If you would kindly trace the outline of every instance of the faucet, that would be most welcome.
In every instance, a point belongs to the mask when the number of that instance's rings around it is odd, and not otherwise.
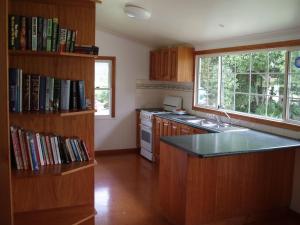
[[[224,113],[228,119],[228,120],[231,125],[231,118],[226,111],[225,111],[223,106],[219,105],[218,108],[218,109]]]

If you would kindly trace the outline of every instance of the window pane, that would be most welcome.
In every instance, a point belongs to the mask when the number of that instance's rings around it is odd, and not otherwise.
[[[289,114],[290,119],[300,121],[300,73],[294,73],[289,75],[290,77],[290,82],[289,101],[290,107],[289,112],[290,116]]]
[[[269,72],[278,73],[284,73],[285,71],[285,52],[287,51],[273,51],[269,52]]]
[[[267,72],[268,68],[268,57],[267,52],[260,52],[256,53],[252,53],[252,63],[251,72],[254,73],[263,73]]]
[[[251,79],[251,93],[254,94],[267,94],[267,82],[266,75],[254,74],[252,74]]]
[[[95,90],[95,109],[97,110],[96,115],[110,115],[110,90]]]
[[[231,110],[235,110],[235,105],[234,103],[235,97],[233,92],[225,92],[223,97],[222,100],[222,105],[224,108],[225,109]]]
[[[278,118],[283,118],[283,96],[268,96],[268,101],[267,116],[274,118],[280,119]]]
[[[253,95],[251,97],[250,108],[250,112],[253,114],[264,116],[266,115],[266,98],[265,96]]]
[[[200,63],[201,68],[200,69],[200,75],[198,89],[198,104],[208,106],[217,107],[218,97],[218,71],[219,57],[210,57],[208,58],[201,58]]]
[[[234,55],[227,55],[222,57],[222,73],[226,75],[230,75],[235,74],[236,71],[235,66],[235,61],[236,56]]]
[[[300,51],[293,51],[292,53],[291,51],[290,62],[290,72],[293,73],[300,73]]]
[[[249,73],[250,71],[250,54],[240,54],[242,55],[238,55],[235,57],[236,63],[237,68],[236,69],[237,71],[235,72],[240,73]]]
[[[249,103],[249,95],[245,94],[236,94],[235,97],[236,108],[235,109],[236,111],[248,113]]]
[[[269,80],[268,95],[274,95],[278,96],[280,95],[284,95],[284,74],[270,74],[269,76]]]
[[[110,67],[110,63],[108,62],[102,62],[98,61],[100,62],[95,62],[95,88],[109,88]]]
[[[236,92],[249,93],[249,75],[247,74],[237,74],[236,77]]]

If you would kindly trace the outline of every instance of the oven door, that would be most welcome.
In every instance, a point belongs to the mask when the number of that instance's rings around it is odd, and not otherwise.
[[[146,125],[141,124],[141,135],[140,133],[141,141],[141,147],[151,152],[152,152],[152,127],[144,126]]]

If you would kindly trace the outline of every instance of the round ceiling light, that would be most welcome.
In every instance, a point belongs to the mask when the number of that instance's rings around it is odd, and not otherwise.
[[[146,9],[139,6],[128,3],[127,3],[124,8],[124,12],[126,13],[128,17],[137,19],[146,20],[150,18],[151,17],[151,13],[147,10]]]

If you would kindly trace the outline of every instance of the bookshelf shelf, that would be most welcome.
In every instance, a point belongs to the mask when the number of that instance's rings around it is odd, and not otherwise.
[[[45,52],[39,51],[41,52],[36,51],[20,50],[9,50],[9,55],[16,56],[29,56],[46,57],[70,57],[87,58],[95,58],[98,56],[87,54],[72,53],[64,52]]]
[[[87,221],[91,219],[96,215],[96,210],[95,212],[94,206],[88,205],[82,206],[76,206],[72,207],[60,208],[45,210],[41,210],[25,212],[18,213],[14,213],[15,225],[30,225],[34,224],[53,225],[53,224],[58,225],[78,225]]]
[[[12,173],[13,177],[19,179],[17,178],[22,178],[48,176],[64,176],[70,174],[87,169],[96,165],[97,165],[97,161],[96,160],[92,160],[88,162],[73,162],[75,163],[57,165],[43,166],[38,171],[24,170],[13,170]]]
[[[76,111],[69,111],[51,112],[22,112],[18,113],[14,112],[10,112],[10,114],[12,117],[17,116],[35,116],[33,117],[40,116],[54,116],[65,117],[76,116],[81,115],[92,114],[96,112],[96,110],[92,109],[88,110]]]

